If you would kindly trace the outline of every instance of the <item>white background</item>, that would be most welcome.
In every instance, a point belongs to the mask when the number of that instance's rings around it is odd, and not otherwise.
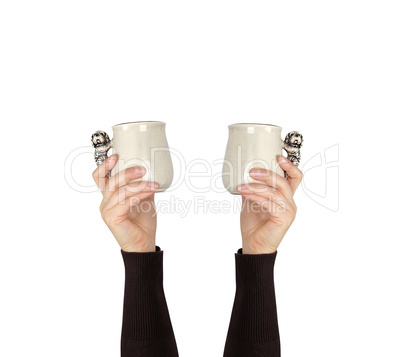
[[[127,121],[158,120],[166,122],[169,145],[183,153],[187,163],[199,158],[212,162],[224,156],[229,124],[239,122],[273,123],[283,127],[283,136],[292,129],[304,133],[301,168],[305,171],[304,183],[295,196],[299,209],[298,216],[279,249],[276,267],[276,289],[283,356],[335,357],[342,356],[402,356],[401,335],[401,251],[400,215],[402,80],[402,13],[399,1],[113,1],[31,1],[5,0],[0,2],[0,112],[2,144],[0,272],[1,276],[0,356],[119,356],[124,275],[119,247],[99,216],[100,192],[79,193],[65,181],[65,162],[71,152],[79,148],[84,152],[75,159],[71,174],[79,185],[91,186],[94,164],[90,142],[91,132],[100,129],[111,132],[111,125]],[[165,291],[181,357],[222,356],[234,295],[234,252],[241,246],[238,213],[191,212],[183,219],[178,212],[159,214],[157,242],[164,251]],[[199,196],[211,200],[234,202],[230,193],[194,193],[184,182],[177,190],[157,195],[157,202],[175,197],[187,201]],[[209,187],[211,176],[194,180],[199,187]],[[221,166],[213,166],[213,174],[219,174]],[[176,176],[181,169],[175,164]]]

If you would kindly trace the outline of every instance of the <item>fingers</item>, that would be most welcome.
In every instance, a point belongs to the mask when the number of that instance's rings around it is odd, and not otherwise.
[[[101,165],[100,164],[97,168],[93,173],[92,175],[95,182],[103,194],[106,188],[106,185],[109,179],[108,175],[109,171],[110,170],[114,167],[117,161],[117,155],[115,154],[106,159]]]
[[[115,218],[118,217],[125,217],[133,207],[137,206],[141,203],[140,202],[146,199],[150,198],[154,196],[155,192],[151,191],[149,192],[142,192],[135,196],[126,199],[108,210],[105,209],[104,214],[104,216],[106,212],[106,216]],[[149,210],[149,205],[145,208]]]
[[[253,179],[264,182],[265,184],[278,190],[284,197],[290,201],[293,201],[293,196],[302,179],[303,175],[301,171],[291,162],[286,158],[281,155],[277,157],[278,162],[282,169],[286,171],[288,175],[286,179],[274,172],[270,170],[263,169],[259,169],[255,168],[250,170],[250,175]]]
[[[125,186],[128,182],[141,178],[146,173],[146,169],[145,168],[140,166],[135,166],[137,167],[132,167],[125,170],[121,171],[115,175],[110,178],[107,185],[107,191],[106,196],[110,196],[120,187]]]
[[[250,176],[256,180],[264,182],[267,185],[276,189],[285,197],[291,201],[294,193],[290,186],[288,181],[284,178],[278,174],[272,171],[264,169],[259,169],[255,168],[250,170]],[[254,186],[259,190],[261,188],[258,186]],[[265,189],[262,186],[261,189]]]
[[[291,195],[288,199],[280,191],[274,188],[270,187],[265,184],[261,183],[253,183],[247,184],[239,185],[237,189],[245,199],[253,198],[256,202],[264,202],[271,201],[282,206],[287,206],[293,208],[297,207],[296,206]]]
[[[277,156],[277,160],[282,169],[287,172],[288,176],[286,180],[287,180],[293,192],[294,193],[301,182],[302,180],[303,174],[300,169],[299,169],[291,162],[288,159],[281,155]]]
[[[256,195],[267,198],[274,197],[283,197],[281,193],[276,189],[268,186],[266,184],[260,183],[252,183],[248,184],[243,184],[238,186],[237,189],[242,195],[252,195],[250,194]]]
[[[277,202],[274,200],[269,199],[256,195],[249,195],[243,196],[243,203],[242,210],[246,209],[252,212],[263,212],[267,213],[267,212],[275,214],[282,213],[286,212],[286,205],[282,202]],[[257,206],[253,205],[248,203],[257,203]]]
[[[145,193],[153,193],[159,188],[159,184],[154,182],[136,181],[138,182],[133,182],[121,187],[114,192],[110,197],[105,197],[100,206],[101,211],[109,209],[119,204],[123,204],[126,199],[136,196],[141,197],[140,194]]]

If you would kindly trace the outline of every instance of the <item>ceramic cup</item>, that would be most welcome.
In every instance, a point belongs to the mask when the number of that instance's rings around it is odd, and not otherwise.
[[[258,182],[249,176],[250,169],[255,168],[264,168],[275,172],[285,178],[286,174],[280,167],[276,159],[277,155],[281,155],[283,148],[287,153],[287,158],[297,166],[300,161],[300,148],[303,143],[303,138],[301,134],[295,131],[288,133],[284,141],[281,138],[281,127],[275,125],[265,124],[254,124],[243,123],[239,124],[234,124],[229,126],[229,135],[223,167],[222,177],[224,186],[229,193],[236,194],[240,193],[236,190],[237,185]]]
[[[112,154],[118,154],[118,160],[115,166],[108,175],[112,176],[125,169],[135,166],[142,166],[146,168],[148,172],[139,180],[156,182],[160,185],[157,192],[163,192],[171,185],[173,178],[173,167],[170,153],[165,131],[165,123],[156,121],[144,121],[142,122],[134,122],[119,124],[112,127],[113,131],[113,139],[111,140],[106,132],[102,131],[96,131],[91,138],[91,142],[95,149],[95,161],[98,166],[107,158],[108,149],[112,149]]]

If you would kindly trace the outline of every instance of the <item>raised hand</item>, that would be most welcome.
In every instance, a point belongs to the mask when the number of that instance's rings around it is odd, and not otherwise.
[[[159,186],[158,183],[141,181],[131,182],[142,177],[146,173],[146,169],[140,166],[128,168],[109,178],[108,173],[115,165],[117,161],[117,155],[112,155],[99,166],[93,173],[93,177],[96,183],[102,192],[103,198],[100,207],[100,211],[103,219],[110,230],[116,239],[122,250],[128,252],[155,252],[156,218],[156,212],[154,202],[154,194]]]
[[[302,179],[303,175],[301,171],[291,162],[283,156],[278,156],[277,160],[282,169],[286,171],[288,175],[286,179],[272,171],[263,169],[254,169],[250,170],[250,176],[262,183],[253,183],[240,185],[236,188],[242,195],[243,203],[241,217],[241,229],[243,245],[243,254],[261,254],[274,253],[277,249],[285,234],[295,219],[297,208],[293,198],[294,194]]]

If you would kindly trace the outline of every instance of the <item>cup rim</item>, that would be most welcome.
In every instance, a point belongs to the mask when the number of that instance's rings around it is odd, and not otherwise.
[[[229,127],[238,126],[259,126],[274,127],[282,129],[283,128],[277,125],[272,124],[258,123],[236,123],[234,124],[229,125]]]
[[[138,121],[134,122],[126,122],[117,124],[112,126],[112,128],[125,125],[129,125],[144,124],[144,123],[149,124],[162,124],[166,125],[166,123],[161,121]]]

